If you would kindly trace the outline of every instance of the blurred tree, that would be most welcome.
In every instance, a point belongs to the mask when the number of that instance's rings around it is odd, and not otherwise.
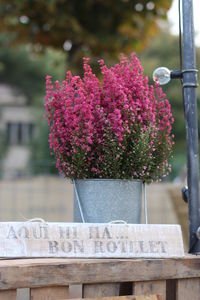
[[[42,93],[43,88],[42,81],[44,81],[45,75],[41,65],[35,60],[30,58],[26,50],[24,49],[20,49],[13,51],[12,49],[8,49],[0,47],[0,62],[1,66],[0,73],[0,82],[3,83],[9,84],[12,86],[14,86],[24,94],[29,101],[35,96]]]
[[[92,56],[96,58],[102,57],[109,61],[116,60],[120,52],[129,53],[134,49],[137,52],[145,47],[147,42],[158,31],[158,20],[166,18],[166,13],[171,4],[172,0],[156,0],[152,1],[144,0],[109,0],[111,1],[93,0],[54,0],[42,1],[34,0],[30,1],[22,0],[18,1],[10,0],[0,0],[0,31],[5,32],[9,34],[9,41],[13,44],[25,42],[31,43],[37,51],[41,51],[45,45],[58,48],[67,51],[70,67],[74,67],[76,71],[80,69],[80,62],[83,56]]]
[[[0,170],[1,168],[1,160],[3,157],[7,149],[6,136],[5,132],[1,129],[0,130]]]
[[[150,46],[141,54],[140,58],[143,66],[145,74],[149,76],[150,81],[152,82],[152,73],[157,67],[164,66],[172,70],[179,70],[179,45],[178,36],[172,36],[168,31],[164,31],[153,39]],[[173,130],[175,135],[175,142],[172,175],[173,176],[177,175],[186,163],[186,157],[185,124],[184,113],[182,97],[182,89],[180,80],[171,80],[167,85],[163,85],[162,88],[165,93],[171,104],[174,120]],[[199,124],[199,130],[200,128],[200,92],[197,88],[198,97],[199,117],[198,116]],[[196,49],[197,57],[197,66],[200,66],[200,49],[198,48]]]
[[[49,132],[49,128],[45,119],[44,119],[42,113],[39,119],[39,115],[38,117],[38,124],[37,122],[38,133],[37,137],[31,142],[31,155],[29,163],[29,167],[31,171],[32,174],[58,174],[58,170],[56,168],[56,161],[55,157],[51,155],[51,151],[49,145],[48,138]]]
[[[55,76],[56,79],[61,79],[64,74],[64,68],[65,58],[63,53],[49,49],[47,50],[45,55],[41,56],[31,55],[30,52],[29,46],[22,45],[14,49],[5,47],[6,36],[0,34],[0,82],[3,83],[9,84],[16,87],[20,91],[27,97],[28,103],[33,104],[34,101],[38,103],[40,97],[45,94],[45,77],[48,72]],[[41,99],[40,102],[43,104]]]
[[[3,166],[2,162],[4,157],[7,150],[7,139],[5,131],[2,129],[0,129],[0,179],[2,175]],[[1,115],[1,111],[0,109],[0,113]]]
[[[58,172],[55,168],[55,161],[51,155],[50,157],[50,152],[48,144],[48,130],[46,122],[43,118],[44,111],[43,107],[44,103],[45,85],[45,77],[47,73],[51,74],[53,78],[59,80],[63,79],[65,71],[65,55],[63,52],[51,49],[47,49],[44,55],[36,55],[30,51],[29,45],[21,45],[15,49],[6,47],[7,40],[5,35],[1,34],[0,37],[0,83],[5,83],[15,87],[21,93],[27,97],[27,104],[31,105],[37,108],[32,111],[33,112],[38,123],[38,134],[36,139],[31,144],[32,153],[29,167],[33,173],[41,173]],[[7,148],[7,141],[6,132],[0,129],[0,175],[1,173],[1,160],[5,155]]]

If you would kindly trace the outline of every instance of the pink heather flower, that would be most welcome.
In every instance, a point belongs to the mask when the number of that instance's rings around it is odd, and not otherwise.
[[[174,135],[171,134],[173,121],[170,104],[161,88],[156,83],[156,87],[149,85],[148,78],[143,76],[143,69],[136,55],[132,54],[129,58],[121,54],[120,63],[116,64],[109,69],[102,60],[99,61],[102,78],[101,82],[92,71],[88,58],[83,59],[84,78],[74,75],[69,70],[63,83],[56,81],[54,89],[50,76],[46,75],[45,117],[50,128],[49,141],[50,147],[55,154],[57,161],[57,168],[68,177],[75,178],[86,178],[95,176],[108,177],[139,178],[139,173],[142,179],[154,179],[163,174],[168,167],[166,162],[174,142]],[[134,159],[130,158],[135,153],[142,155],[139,163],[134,165]],[[138,144],[142,137],[144,139],[143,151],[139,150]],[[111,172],[114,167],[120,168],[116,171]],[[156,159],[159,154],[163,159]],[[160,175],[156,173],[160,168]],[[166,147],[161,147],[164,142]],[[122,170],[127,165],[127,170]],[[154,166],[155,162],[160,165]],[[114,157],[115,161],[111,162]]]

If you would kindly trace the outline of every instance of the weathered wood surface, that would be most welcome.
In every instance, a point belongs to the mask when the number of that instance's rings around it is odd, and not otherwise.
[[[160,280],[156,281],[151,281],[137,282],[133,283],[133,294],[136,295],[145,295],[154,294],[158,294],[162,295],[162,299],[165,300],[166,300],[166,280]]]
[[[62,223],[24,222],[0,222],[0,238],[1,242],[0,253],[0,257],[5,258],[57,257],[90,258],[157,258],[180,257],[184,257],[183,243],[181,229],[180,225],[136,224],[118,224]]]
[[[200,298],[200,278],[192,278],[194,279],[180,279],[177,281],[176,300],[199,300]],[[200,275],[198,276],[200,277]]]
[[[119,294],[120,283],[105,283],[103,284],[84,284],[83,287],[83,298],[94,298],[101,297],[114,296],[118,296]]]
[[[0,285],[0,289],[11,289],[28,287],[57,286],[67,286],[71,284],[110,283],[145,281],[187,278],[195,278],[200,277],[200,257],[189,255],[184,258],[178,259],[95,259],[42,259],[0,260],[0,272],[1,276]]]
[[[0,291],[0,300],[16,300],[17,295],[17,291],[15,290],[9,290],[7,291]]]
[[[164,299],[160,296],[162,295],[157,295],[153,294],[155,295],[146,295],[134,296],[136,295],[131,296],[127,296],[111,297],[106,297],[100,298],[98,297],[86,298],[86,300],[101,300],[99,299],[104,300],[162,300]],[[82,300],[82,298],[78,298],[75,300]],[[71,300],[73,299],[69,299],[67,300]],[[58,298],[57,300],[59,300]],[[63,300],[65,300],[64,298]]]
[[[69,296],[69,292],[68,287],[44,287],[42,288],[34,288],[30,290],[30,299],[33,300],[48,300],[63,299],[67,299]]]

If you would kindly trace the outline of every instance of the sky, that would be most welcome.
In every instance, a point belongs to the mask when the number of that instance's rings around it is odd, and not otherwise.
[[[196,37],[195,38],[195,42],[197,46],[200,46],[200,0],[193,0],[194,21],[195,33]],[[174,34],[178,34],[178,0],[174,0],[170,9],[168,13],[168,18],[171,24],[172,24],[171,31]]]

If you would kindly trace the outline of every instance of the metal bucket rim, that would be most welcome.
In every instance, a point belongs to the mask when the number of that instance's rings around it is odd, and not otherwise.
[[[97,178],[91,179],[93,178],[89,178],[87,179],[74,179],[74,181],[115,181],[130,182],[135,182],[142,183],[144,182],[140,179],[109,179]]]

